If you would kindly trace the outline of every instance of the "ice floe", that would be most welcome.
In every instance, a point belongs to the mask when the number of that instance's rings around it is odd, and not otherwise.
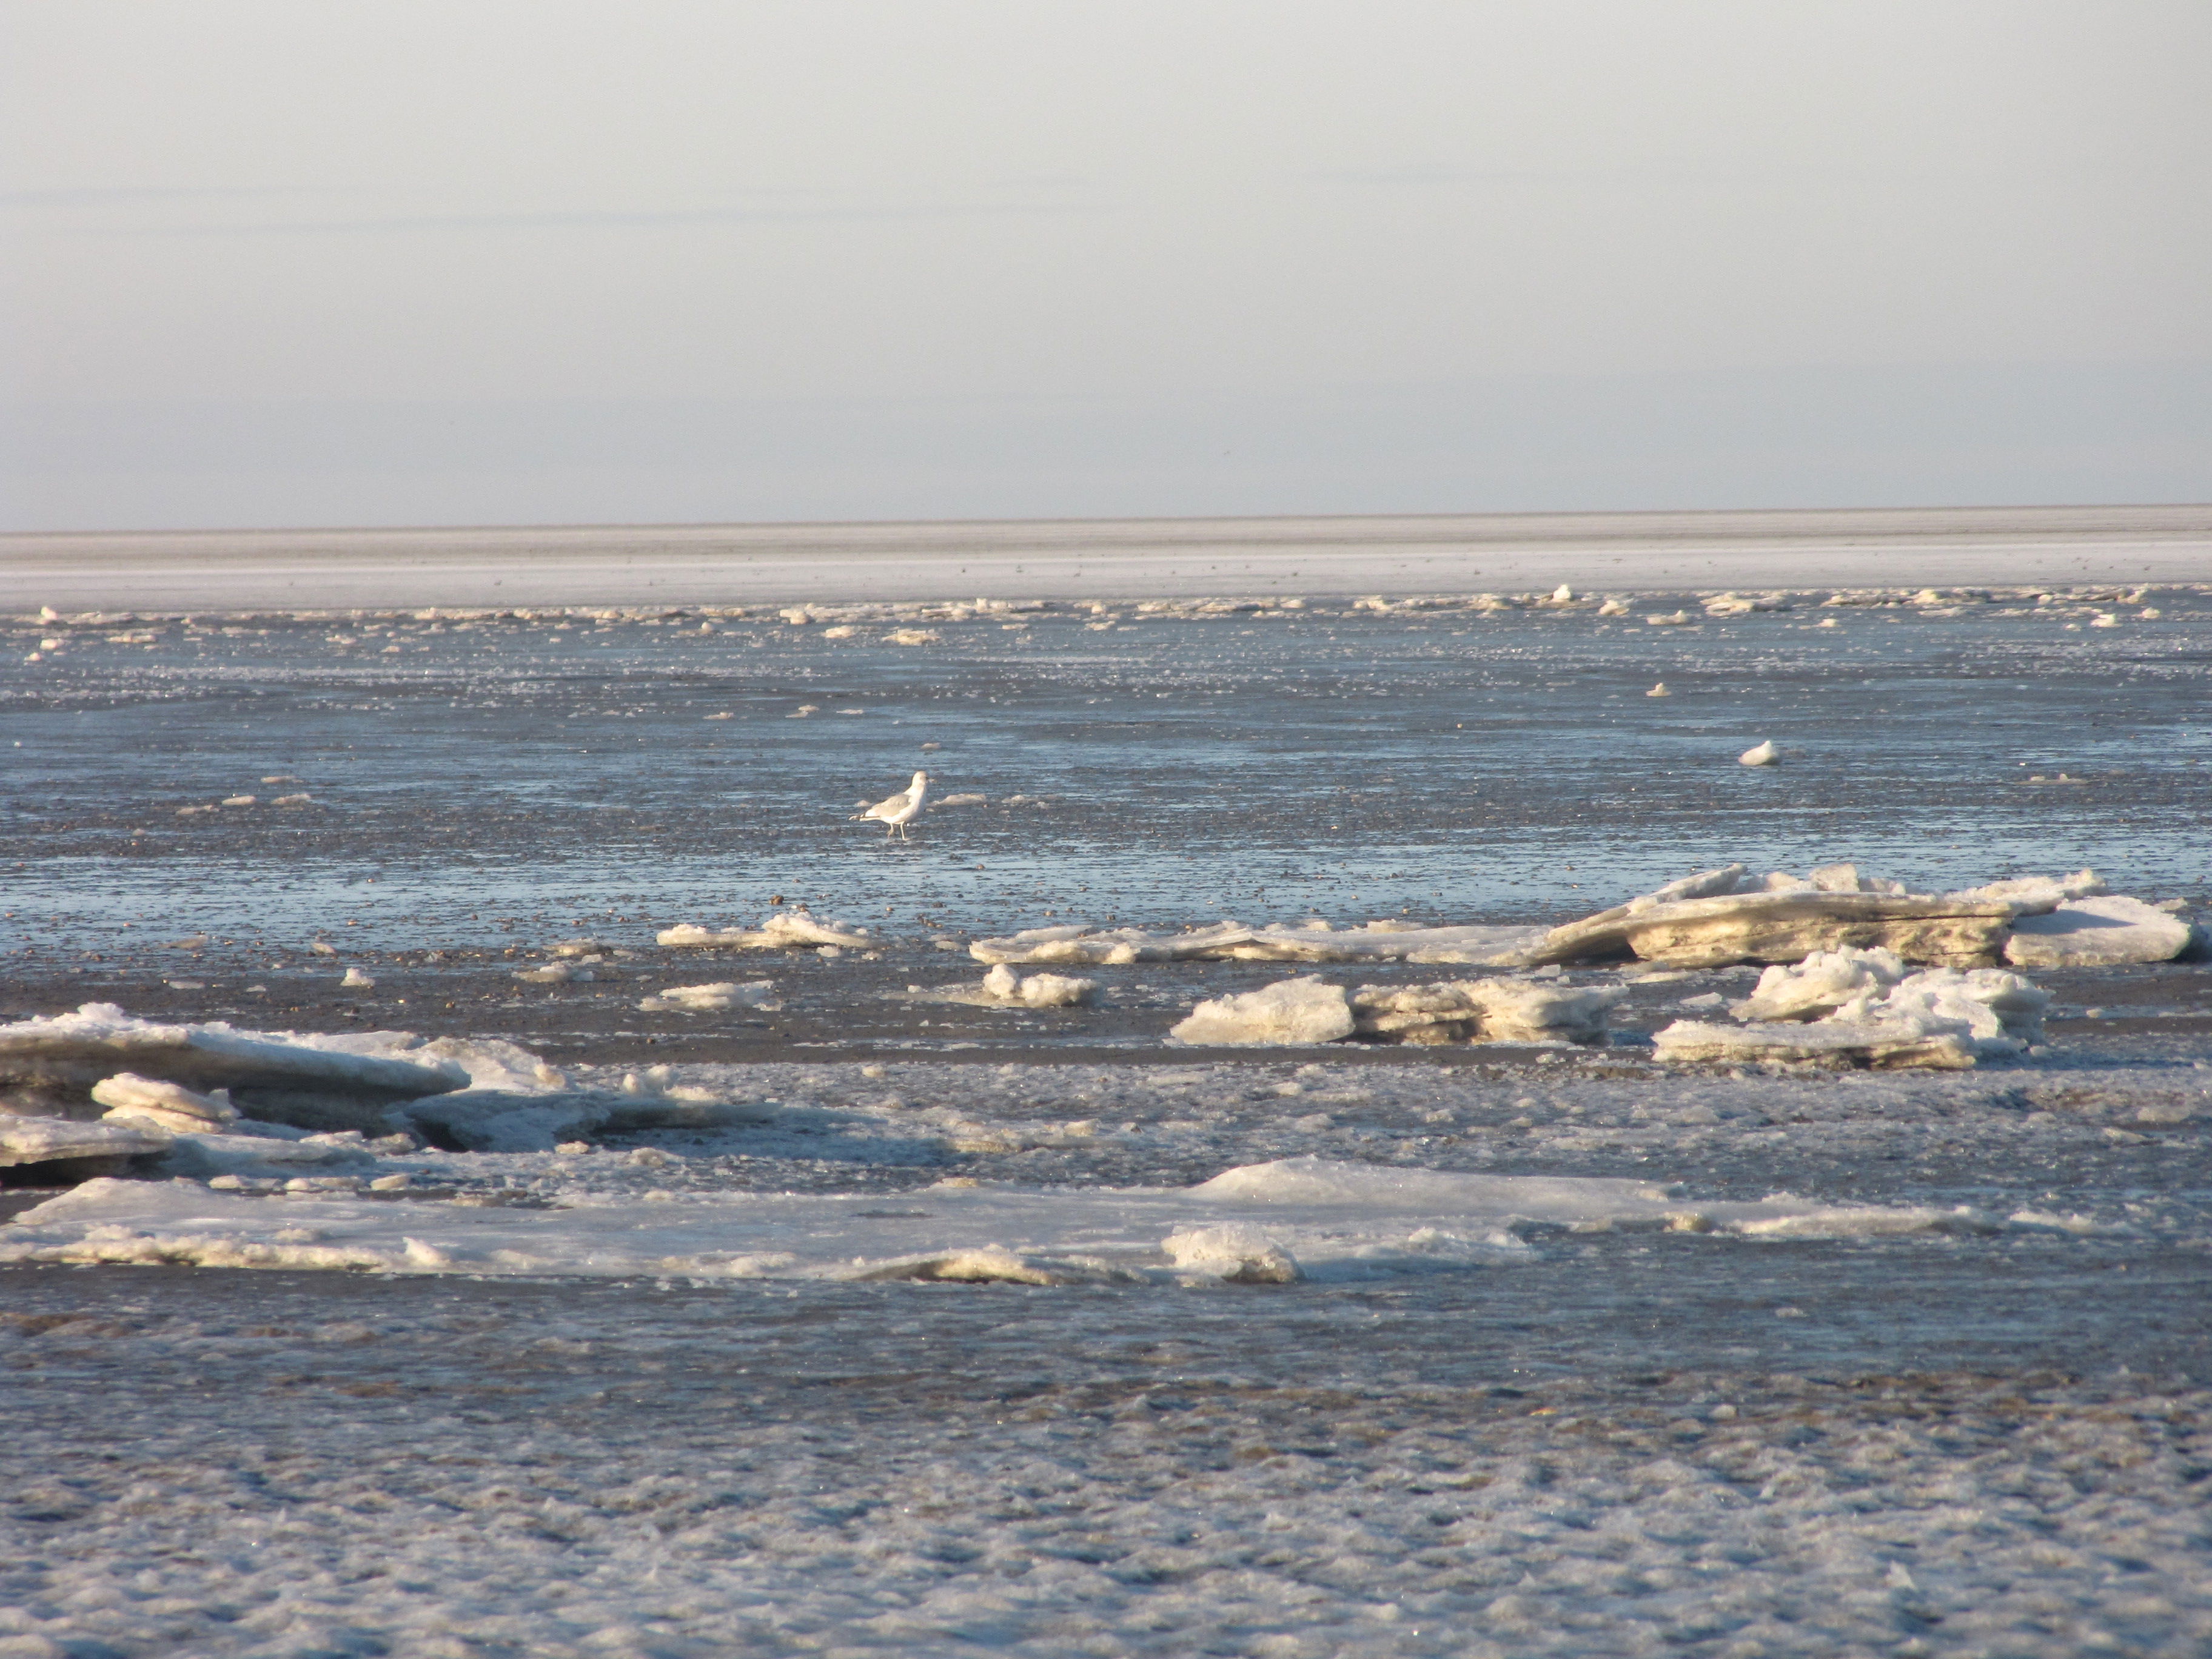
[[[1006,1282],[1043,1285],[1108,1283],[1279,1285],[1298,1279],[1356,1280],[1525,1261],[1550,1234],[1639,1228],[1762,1239],[1992,1233],[2033,1224],[1970,1209],[1827,1204],[1782,1192],[1748,1202],[1698,1200],[1664,1182],[1625,1179],[1447,1173],[1304,1158],[1237,1167],[1191,1188],[1050,1188],[937,1185],[907,1194],[895,1208],[873,1195],[714,1191],[613,1200],[585,1194],[550,1209],[471,1205],[358,1194],[343,1181],[306,1188],[307,1203],[179,1182],[94,1180],[26,1212],[0,1232],[0,1261],[366,1269],[389,1273]]]
[[[2016,921],[2004,951],[2005,959],[2019,966],[2048,969],[2147,963],[2172,960],[2189,949],[2195,936],[2191,924],[2177,915],[2136,898],[2111,895],[2068,899],[2045,913]]]
[[[775,996],[774,982],[769,979],[742,983],[729,981],[670,987],[642,1000],[638,1006],[641,1011],[725,1012],[739,1008],[771,1012],[781,1011],[785,1005]]]
[[[1678,1022],[1654,1034],[1654,1050],[1662,1060],[1683,1063],[1768,1063],[1841,1067],[1966,1069],[1984,1058],[2016,1054],[2039,1037],[2051,994],[2017,974],[1991,968],[1961,971],[1940,968],[1905,975],[1891,952],[1845,951],[1814,954],[1794,968],[1769,968],[1751,996],[1730,1010],[1747,1023],[1735,1027],[1694,1021]]]
[[[874,943],[865,929],[853,928],[840,921],[817,921],[804,907],[773,912],[757,929],[731,928],[714,930],[694,924],[679,924],[659,933],[656,942],[665,947],[746,949],[841,948],[864,947]]]

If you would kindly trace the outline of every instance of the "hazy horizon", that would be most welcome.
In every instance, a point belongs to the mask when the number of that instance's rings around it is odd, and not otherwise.
[[[369,9],[2,0],[7,328],[0,336],[0,531],[854,521],[2202,501],[2212,496],[2212,315],[2203,305],[2212,135],[2197,106],[2212,62],[2212,15],[2185,4],[1504,5],[963,3],[392,5]]]

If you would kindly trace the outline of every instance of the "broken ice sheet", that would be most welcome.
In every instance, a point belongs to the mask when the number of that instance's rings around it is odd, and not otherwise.
[[[1826,1204],[1784,1193],[1750,1201],[1700,1200],[1662,1182],[1608,1178],[1455,1174],[1303,1158],[1237,1167],[1191,1188],[1055,1188],[940,1185],[915,1191],[895,1211],[871,1194],[695,1191],[649,1200],[584,1194],[551,1208],[385,1203],[333,1192],[311,1208],[213,1191],[195,1183],[95,1180],[28,1211],[0,1235],[0,1261],[362,1269],[392,1273],[726,1278],[1005,1279],[1040,1285],[1115,1279],[1173,1285],[1197,1275],[1236,1284],[1367,1279],[1527,1261],[1548,1234],[1632,1228],[1743,1238],[1838,1238],[1990,1233],[2033,1224],[1959,1208]]]

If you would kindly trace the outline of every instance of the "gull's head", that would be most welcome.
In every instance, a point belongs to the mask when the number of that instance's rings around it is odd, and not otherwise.
[[[920,787],[927,785],[930,780],[926,771],[917,770],[913,775],[910,787]]]

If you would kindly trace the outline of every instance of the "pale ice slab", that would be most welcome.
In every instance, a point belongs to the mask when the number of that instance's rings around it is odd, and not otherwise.
[[[1195,1261],[1257,1262],[1238,1282],[1285,1282],[1277,1255],[1314,1279],[1360,1279],[1527,1259],[1530,1237],[1559,1230],[1655,1229],[1755,1237],[1848,1237],[1993,1232],[2012,1224],[1972,1209],[1832,1205],[1781,1193],[1754,1201],[1703,1201],[1656,1181],[1438,1173],[1304,1158],[1237,1168],[1194,1188],[1051,1189],[941,1186],[908,1194],[896,1210],[872,1195],[739,1193],[648,1194],[643,1200],[575,1195],[550,1210],[365,1200],[338,1192],[286,1198],[233,1195],[191,1182],[92,1181],[24,1213],[0,1232],[0,1260],[544,1275],[1010,1279],[1034,1283],[1176,1281]]]
[[[2136,898],[2115,895],[2074,898],[2041,915],[2024,917],[2016,922],[2004,953],[2006,960],[2020,966],[2046,969],[2110,966],[2170,961],[2188,949],[2195,934],[2190,922]]]

